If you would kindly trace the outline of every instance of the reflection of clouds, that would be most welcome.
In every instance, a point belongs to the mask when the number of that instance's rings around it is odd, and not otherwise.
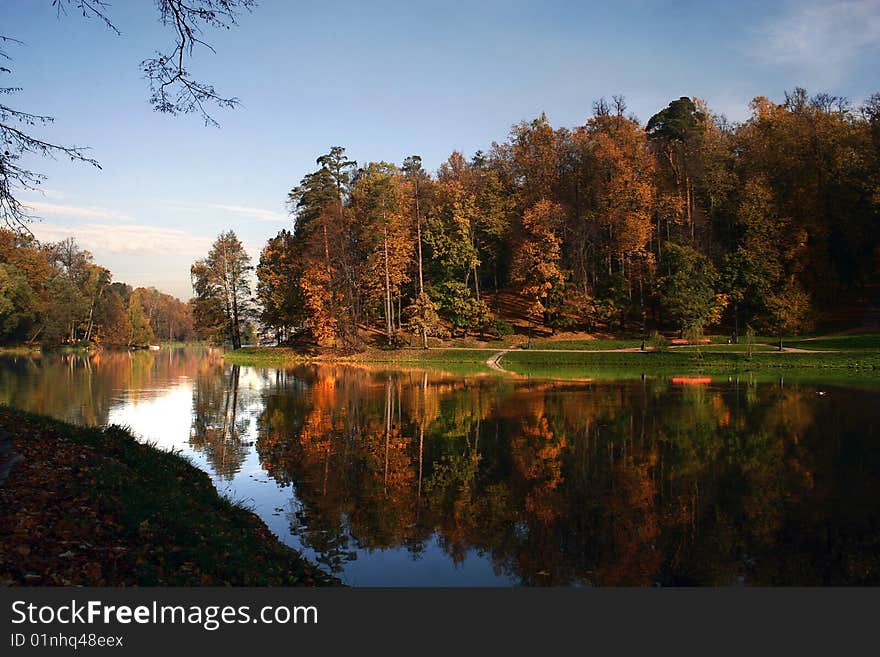
[[[716,382],[710,385],[678,386],[667,379],[589,384],[536,379],[525,381],[334,365],[305,365],[287,370],[230,367],[215,350],[187,349],[156,352],[100,352],[89,357],[46,355],[32,365],[41,376],[22,371],[21,359],[0,359],[0,395],[22,400],[24,387],[35,411],[78,409],[78,422],[103,423],[107,417],[161,448],[179,450],[210,476],[220,492],[253,508],[279,538],[354,585],[648,584],[652,583],[725,584],[744,574],[754,583],[814,583],[808,572],[834,583],[874,583],[874,576],[839,570],[827,558],[829,550],[851,563],[874,563],[874,543],[854,544],[847,536],[871,536],[877,524],[875,481],[880,467],[863,428],[872,422],[876,395],[840,395],[841,408],[819,403],[811,385]],[[847,529],[830,536],[827,526]],[[829,432],[840,438],[830,445]]]
[[[205,468],[215,477],[229,482],[238,475],[246,460],[253,451],[257,428],[257,419],[263,411],[264,405],[260,393],[265,384],[265,378],[259,370],[214,364],[199,372],[192,390],[193,410],[192,426],[189,436],[188,447],[205,460]]]
[[[174,449],[178,450],[185,446],[189,436],[192,420],[192,380],[181,378],[180,384],[174,387],[147,391],[138,391],[137,396],[123,398],[109,413],[109,422],[128,427],[137,435],[144,440],[155,444],[162,449],[169,450]]]
[[[257,368],[247,367],[242,367],[239,372],[239,388],[245,388],[254,391],[260,391],[268,384],[264,372]]]

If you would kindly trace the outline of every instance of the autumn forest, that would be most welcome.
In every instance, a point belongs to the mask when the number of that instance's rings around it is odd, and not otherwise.
[[[875,229],[880,213],[880,95],[856,108],[842,98],[795,89],[779,104],[762,97],[752,100],[750,117],[741,124],[730,123],[699,99],[677,98],[643,124],[629,114],[623,97],[598,101],[584,126],[554,129],[545,116],[513,126],[508,139],[468,158],[456,151],[430,176],[416,155],[399,165],[373,161],[359,167],[340,146],[330,149],[288,194],[293,226],[271,238],[259,257],[255,295],[249,284],[250,261],[233,231],[220,236],[209,257],[193,266],[195,326],[201,336],[240,346],[242,326],[257,318],[269,339],[282,343],[305,336],[321,345],[355,350],[364,344],[363,326],[372,326],[388,345],[428,344],[428,338],[473,334],[501,337],[515,330],[511,320],[545,331],[565,330],[698,333],[709,327],[721,327],[734,337],[750,328],[771,335],[794,334],[850,316],[842,309],[860,305],[877,290],[878,235]]]
[[[794,89],[778,104],[760,96],[752,101],[750,118],[735,125],[697,99],[678,98],[643,123],[628,113],[624,98],[597,101],[586,124],[570,129],[552,127],[545,116],[512,126],[508,139],[468,157],[456,151],[431,176],[414,155],[399,165],[373,161],[358,167],[342,147],[332,147],[287,195],[293,225],[268,240],[255,264],[232,229],[219,237],[209,255],[192,265],[193,300],[187,304],[151,288],[133,288],[117,281],[72,240],[42,245],[27,234],[3,229],[0,250],[2,343],[139,345],[199,338],[236,347],[260,339],[274,343],[307,342],[352,352],[369,343],[426,346],[429,339],[471,335],[499,338],[515,332],[597,331],[646,335],[657,331],[693,335],[711,327],[736,337],[751,329],[770,335],[797,334],[818,326],[844,326],[877,296],[878,233],[874,229],[880,215],[880,97],[876,93],[858,108],[837,97]]]

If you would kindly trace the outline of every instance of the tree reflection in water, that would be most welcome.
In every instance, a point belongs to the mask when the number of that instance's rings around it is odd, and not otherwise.
[[[829,402],[809,386],[744,385],[680,386],[663,381],[598,384],[514,381],[429,375],[424,372],[376,372],[348,367],[314,366],[286,372],[265,397],[256,446],[263,466],[276,481],[295,486],[299,504],[291,528],[331,569],[340,570],[355,551],[405,547],[417,557],[435,533],[448,556],[458,562],[472,549],[490,555],[496,569],[530,585],[587,584],[614,585],[755,583],[839,584],[877,582],[877,476],[880,470],[872,409],[876,393],[850,391]]]
[[[880,456],[877,390],[818,386],[760,383],[743,379],[694,386],[666,379],[589,383],[456,375],[420,370],[385,371],[352,366],[316,365],[283,370],[230,367],[214,350],[183,349],[151,352],[0,358],[0,402],[86,424],[126,423],[144,438],[183,451],[240,499],[256,498],[255,508],[283,539],[304,550],[328,569],[345,574],[371,563],[372,582],[397,582],[430,571],[432,583],[470,583],[473,571],[461,570],[474,558],[491,565],[499,579],[528,585],[779,584],[880,584]],[[416,559],[415,570],[381,558],[390,553]],[[454,580],[445,564],[461,566]]]
[[[239,384],[240,370],[238,366],[224,367],[222,361],[208,361],[199,367],[193,390],[193,401],[194,413],[190,441],[191,447],[205,455],[214,473],[221,478],[229,481],[241,468],[252,445],[245,435],[250,421],[246,413],[245,400],[240,394]]]

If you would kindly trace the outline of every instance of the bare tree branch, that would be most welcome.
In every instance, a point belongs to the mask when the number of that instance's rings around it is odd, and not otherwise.
[[[193,79],[185,67],[186,59],[192,57],[195,46],[202,46],[214,53],[213,48],[200,37],[205,28],[231,28],[236,22],[236,16],[242,11],[251,11],[256,5],[256,0],[155,0],[161,24],[172,27],[174,35],[174,46],[169,54],[157,53],[156,57],[145,60],[140,64],[150,85],[150,101],[155,110],[174,115],[193,113],[200,114],[206,125],[218,125],[208,111],[208,105],[231,109],[239,103],[238,98],[221,96],[211,85]],[[30,233],[28,225],[33,219],[26,206],[18,199],[20,192],[37,189],[46,176],[25,166],[21,158],[30,155],[56,158],[65,157],[100,168],[99,162],[87,155],[88,148],[55,144],[32,136],[25,131],[30,127],[44,126],[53,123],[54,117],[24,111],[0,103],[0,221],[17,232]],[[68,9],[76,9],[83,17],[97,19],[119,36],[121,32],[106,14],[110,4],[104,0],[51,0],[59,17],[67,15]],[[2,48],[8,44],[24,45],[21,41],[0,34],[0,60],[10,62],[13,58]],[[9,96],[21,91],[21,86],[0,87],[0,96]],[[0,66],[0,75],[13,73],[9,66]]]
[[[157,111],[173,115],[193,113],[200,114],[206,125],[218,125],[205,107],[210,104],[223,108],[232,108],[239,104],[239,98],[220,95],[212,85],[197,81],[191,77],[185,66],[186,58],[191,57],[195,46],[202,46],[214,52],[213,48],[200,37],[205,28],[228,29],[236,23],[236,16],[242,11],[250,11],[257,5],[254,0],[157,0],[162,24],[172,26],[176,37],[174,47],[169,51],[156,53],[155,57],[144,60],[141,65],[151,88],[150,102]]]
[[[109,4],[103,0],[52,0],[52,4],[55,8],[59,17],[66,15],[68,5],[72,6],[81,12],[84,18],[97,18],[118,35],[122,35],[120,31],[110,20],[108,16],[104,13]]]
[[[32,219],[27,207],[17,198],[21,191],[35,190],[46,177],[24,166],[21,161],[23,156],[30,154],[54,158],[65,156],[74,161],[81,161],[100,168],[97,161],[87,156],[85,148],[59,145],[34,137],[24,131],[28,128],[53,123],[53,117],[15,109],[0,102],[0,219],[8,227],[19,232],[30,233],[28,224]],[[11,95],[20,91],[20,87],[0,87],[0,95]],[[21,41],[0,35],[0,44],[12,43],[21,45]],[[11,61],[9,54],[0,49],[0,58]],[[0,74],[12,72],[7,67],[0,67]]]

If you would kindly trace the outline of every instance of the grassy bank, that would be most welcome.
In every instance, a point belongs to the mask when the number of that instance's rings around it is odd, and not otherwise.
[[[585,367],[598,366],[628,367],[638,370],[675,370],[680,369],[697,372],[710,371],[742,371],[772,369],[802,369],[809,368],[858,370],[869,375],[880,376],[880,353],[873,351],[849,351],[814,353],[799,353],[756,350],[750,356],[747,352],[737,351],[687,348],[643,353],[638,352],[614,353],[511,351],[504,356],[502,363],[507,370],[516,365],[576,365]]]
[[[0,585],[199,585],[276,586],[336,584],[335,580],[303,560],[297,552],[281,544],[255,514],[219,495],[208,476],[181,457],[137,442],[130,433],[118,427],[84,428],[0,406],[0,430],[24,458],[12,470],[0,491]]]
[[[351,356],[324,352],[304,354],[285,348],[244,348],[224,355],[230,363],[255,366],[287,366],[302,362],[358,362],[432,366],[455,369],[463,367],[472,371],[489,370],[485,362],[496,353],[505,352],[498,364],[502,369],[515,373],[545,374],[558,373],[579,377],[599,372],[616,372],[622,374],[734,373],[756,371],[807,370],[817,373],[830,370],[868,377],[880,377],[880,334],[791,339],[785,342],[786,348],[808,350],[815,353],[792,351],[779,352],[765,342],[731,345],[717,342],[704,346],[665,347],[644,352],[613,350],[638,349],[640,341],[618,339],[535,341],[531,349],[495,343],[490,346],[387,350],[372,349]]]
[[[17,346],[0,346],[0,355],[19,356],[17,355],[26,356],[32,355],[41,351],[40,346],[15,345]]]
[[[483,364],[489,356],[498,349],[387,349],[373,349],[353,354],[346,354],[330,352],[316,353],[304,353],[282,347],[244,347],[235,351],[224,353],[224,359],[233,364],[262,367],[277,367],[312,362],[341,363],[402,363],[445,364],[478,363]]]
[[[709,377],[714,381],[734,378],[751,381],[827,384],[870,389],[880,388],[880,359],[875,355],[840,355],[829,358],[820,358],[828,354],[777,354],[771,353],[755,354],[750,358],[742,354],[720,353],[705,355],[701,358],[687,353],[651,353],[597,354],[592,358],[585,358],[578,354],[559,354],[560,358],[539,360],[531,358],[531,354],[511,352],[501,361],[501,365],[513,375],[537,378],[610,380],[638,379],[642,377],[675,379],[682,376],[689,377],[698,376]]]

